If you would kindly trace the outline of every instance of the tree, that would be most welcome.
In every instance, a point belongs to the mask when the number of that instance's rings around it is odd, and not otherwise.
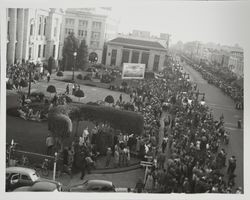
[[[107,97],[106,95],[105,102],[106,102],[110,104],[114,103],[114,99],[113,96],[109,95]]]
[[[67,38],[66,37],[64,41],[63,52],[63,71],[66,70],[72,70],[74,62],[74,58],[73,53],[78,51],[78,41],[76,37],[75,38],[73,31]]]
[[[47,92],[51,93],[49,94],[56,93],[56,89],[55,86],[51,85],[50,84],[47,88]]]
[[[83,70],[86,69],[87,65],[88,67],[88,46],[86,45],[86,41],[84,40],[82,40],[80,46],[79,46],[77,55],[76,59],[76,63],[78,70],[79,68]]]
[[[52,70],[55,66],[55,61],[53,57],[51,55],[48,60],[48,71],[51,75],[52,74]]]
[[[80,98],[81,98],[85,96],[83,91],[79,89],[80,90],[77,90],[74,94],[74,96],[78,97],[80,102]]]
[[[60,146],[60,149],[62,152],[63,148],[65,139],[69,137],[72,132],[72,122],[70,118],[66,115],[58,112],[56,113],[49,114],[48,121],[48,128],[52,133],[53,136],[58,142]]]

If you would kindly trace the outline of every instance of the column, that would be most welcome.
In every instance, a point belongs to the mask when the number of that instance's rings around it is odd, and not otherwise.
[[[129,50],[129,63],[131,63],[132,57],[132,50]]]
[[[119,66],[117,67],[121,66],[122,56],[122,48],[120,47],[118,47],[117,50],[116,62],[116,66]]]
[[[22,57],[23,58],[26,60],[28,60],[29,42],[30,28],[29,13],[29,9],[27,8],[25,9],[24,10],[24,26],[23,41]]]
[[[155,53],[150,51],[148,63],[148,70],[151,71],[153,70],[154,58]]]
[[[140,50],[139,55],[138,63],[143,63],[141,62],[142,56],[142,50],[141,52]]]
[[[7,58],[7,62],[9,65],[14,64],[15,55],[15,51],[16,35],[16,31],[17,15],[17,9],[13,8],[10,8],[9,10],[10,16],[9,33],[9,40],[8,47]]]
[[[23,42],[24,23],[24,9],[20,8],[22,9],[17,9],[17,41],[16,56],[16,60],[19,62],[21,62],[22,58]]]

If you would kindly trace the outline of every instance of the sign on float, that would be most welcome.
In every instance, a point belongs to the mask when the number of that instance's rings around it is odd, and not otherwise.
[[[123,63],[122,79],[144,79],[145,69],[145,64],[135,63]]]

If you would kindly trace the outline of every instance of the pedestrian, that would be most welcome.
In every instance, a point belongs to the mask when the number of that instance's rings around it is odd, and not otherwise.
[[[80,179],[82,180],[84,178],[85,174],[86,167],[86,163],[85,159],[82,160],[81,169],[81,175]]]
[[[123,98],[122,99],[122,94],[120,94],[119,98],[120,104],[122,102]]]
[[[54,144],[54,139],[53,138],[49,133],[46,139],[46,144],[47,148],[46,153],[48,155],[52,155],[52,151]]]
[[[229,175],[234,174],[234,172],[236,168],[236,160],[235,156],[232,156],[228,161],[228,165],[227,174]]]
[[[106,165],[104,166],[108,167],[110,164],[112,153],[112,151],[110,147],[108,149],[107,147],[106,160]]]
[[[72,87],[72,94],[73,96],[76,90],[75,84],[73,84]]]
[[[144,189],[148,192],[151,193],[153,190],[154,185],[153,182],[153,177],[151,172],[149,172],[146,178],[145,185]]]
[[[115,167],[118,167],[119,165],[119,151],[117,145],[116,145],[114,153],[114,163]]]
[[[136,193],[142,193],[144,186],[142,179],[139,179],[137,183],[136,184],[135,189]]]
[[[50,81],[50,73],[48,71],[47,76],[47,83],[51,82]]]
[[[69,84],[67,84],[66,87],[66,94],[69,95]]]

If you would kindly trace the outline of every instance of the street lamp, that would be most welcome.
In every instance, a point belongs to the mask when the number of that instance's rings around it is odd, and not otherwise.
[[[77,52],[75,52],[73,53],[74,59],[73,72],[72,77],[73,82],[74,80],[74,73],[75,69],[76,61]]]

